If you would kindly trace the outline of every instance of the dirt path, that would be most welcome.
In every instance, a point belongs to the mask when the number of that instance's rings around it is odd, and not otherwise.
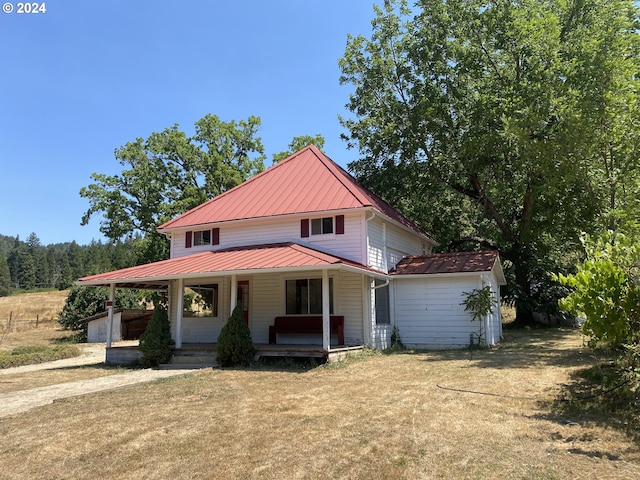
[[[167,369],[163,370],[143,369],[108,376],[63,383],[24,390],[0,394],[0,418],[27,411],[33,408],[51,403],[60,399],[142,383],[153,381],[157,379],[170,377],[194,372],[198,369]],[[0,375],[17,374],[41,370],[64,368],[104,363],[105,353],[104,345],[93,345],[83,346],[84,354],[78,357],[34,365],[30,365],[0,370]]]

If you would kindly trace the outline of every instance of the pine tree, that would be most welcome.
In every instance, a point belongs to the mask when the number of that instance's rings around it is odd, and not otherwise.
[[[244,365],[249,367],[255,354],[255,350],[252,343],[250,331],[244,319],[242,307],[239,303],[233,311],[232,315],[221,331],[217,343],[217,359],[220,364],[224,366]]]
[[[142,360],[143,365],[156,367],[160,364],[169,362],[172,354],[171,349],[172,339],[171,341],[170,325],[166,308],[158,301],[154,301],[154,312],[145,332],[141,335],[139,343],[139,348],[143,355]]]
[[[0,297],[7,296],[11,294],[11,281],[9,267],[6,259],[3,253],[0,251]]]

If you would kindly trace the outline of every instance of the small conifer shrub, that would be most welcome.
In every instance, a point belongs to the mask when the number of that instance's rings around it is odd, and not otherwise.
[[[244,319],[241,305],[237,305],[228,321],[222,329],[217,341],[217,357],[219,364],[223,366],[250,365],[255,354],[255,350],[253,346],[249,329]]]
[[[140,337],[139,348],[143,355],[141,360],[143,365],[154,367],[170,361],[172,353],[171,348],[172,342],[170,330],[170,325],[166,308],[159,302],[154,302],[154,312],[145,331]]]

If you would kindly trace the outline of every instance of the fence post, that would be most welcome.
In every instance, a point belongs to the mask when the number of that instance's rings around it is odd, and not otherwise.
[[[38,328],[39,320],[39,313],[36,317],[36,329]]]

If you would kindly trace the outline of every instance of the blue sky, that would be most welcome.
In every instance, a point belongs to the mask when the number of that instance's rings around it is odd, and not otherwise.
[[[285,150],[294,136],[322,134],[326,138],[325,153],[343,166],[357,158],[357,151],[349,150],[339,136],[343,131],[337,115],[344,114],[351,87],[339,85],[338,59],[344,54],[348,34],[370,36],[374,0],[245,0],[223,1],[111,0],[107,1],[47,0],[45,14],[18,14],[15,0],[13,13],[0,13],[0,218],[0,234],[25,238],[34,231],[43,245],[74,240],[87,245],[92,239],[104,240],[99,231],[99,216],[94,216],[88,226],[79,225],[89,203],[78,195],[80,188],[91,183],[90,173],[117,174],[122,168],[112,155],[116,147],[177,123],[184,132],[193,133],[194,122],[210,112],[225,121],[245,119],[251,115],[259,116],[263,124],[258,134],[262,139],[270,166],[272,154]]]

